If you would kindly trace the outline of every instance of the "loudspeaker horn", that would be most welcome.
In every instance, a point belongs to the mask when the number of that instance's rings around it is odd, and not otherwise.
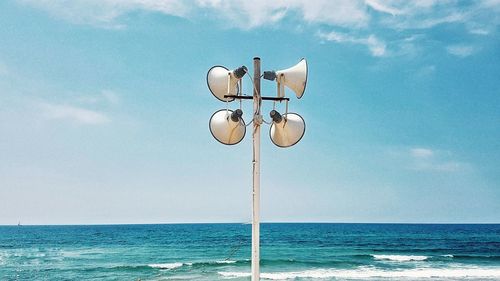
[[[270,128],[270,137],[273,143],[279,147],[283,148],[292,146],[299,142],[302,138],[305,132],[305,123],[303,118],[299,115],[295,113],[289,113],[282,115],[273,109],[270,114],[272,119],[273,119],[273,123]]]
[[[306,87],[308,70],[307,65],[307,61],[303,58],[294,66],[284,70],[276,71],[276,80],[278,84],[278,97],[284,97],[284,92],[283,85],[289,88],[294,92],[299,100],[303,95]]]
[[[226,109],[222,109],[214,113],[210,119],[209,124],[209,128],[212,135],[216,140],[223,144],[228,145],[233,145],[238,143],[244,138],[246,131],[246,126],[242,117],[243,112],[240,108],[234,111]]]
[[[239,92],[239,87],[238,83],[247,71],[247,67],[243,66],[234,70],[230,70],[223,66],[215,66],[210,68],[207,74],[207,84],[212,94],[218,99],[224,102],[230,102],[234,100],[234,98],[224,98],[224,95],[237,95]]]

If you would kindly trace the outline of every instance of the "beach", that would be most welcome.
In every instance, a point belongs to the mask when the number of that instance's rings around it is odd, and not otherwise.
[[[0,226],[0,280],[250,280],[250,224],[162,224],[157,225],[36,226]],[[261,224],[261,280],[500,280],[500,225],[400,224]]]

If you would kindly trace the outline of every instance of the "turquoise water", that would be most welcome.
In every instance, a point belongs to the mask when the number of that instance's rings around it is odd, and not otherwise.
[[[250,280],[250,262],[251,224],[180,224],[176,225],[120,225],[84,226],[0,226],[0,280]],[[500,225],[335,224],[261,224],[261,262],[262,280],[491,280],[500,280]]]

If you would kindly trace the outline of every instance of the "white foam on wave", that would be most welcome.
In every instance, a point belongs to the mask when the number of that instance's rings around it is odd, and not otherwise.
[[[226,278],[238,278],[251,277],[251,273],[243,272],[218,272],[218,274]],[[266,273],[261,273],[261,278],[265,278],[262,275]]]
[[[168,263],[150,264],[148,265],[149,267],[163,269],[169,269],[169,270],[181,267],[185,265],[189,265],[191,264],[186,264],[178,262],[174,262],[176,263]]]
[[[407,278],[469,278],[495,279],[500,278],[500,267],[492,268],[466,267],[468,268],[425,268],[415,269],[395,270],[391,271],[367,267],[360,267],[360,268],[349,270],[327,269],[320,269],[292,272],[261,273],[261,278],[269,280],[287,280],[299,278],[321,279],[332,278],[360,279],[375,278],[392,278],[396,279]],[[252,275],[247,272],[217,272],[226,279],[250,277]]]
[[[184,266],[193,266],[193,263],[189,262],[185,262],[183,263],[179,262],[175,262],[173,263],[162,263],[152,264],[148,264],[149,267],[163,269],[173,269],[178,268]],[[233,264],[238,262],[234,260],[219,260],[217,261],[204,262],[194,263],[197,264],[203,264],[207,263],[212,264]]]
[[[442,255],[442,257],[453,258],[454,256],[450,254],[445,254],[447,255]]]
[[[386,260],[399,262],[414,261],[423,261],[428,259],[429,258],[428,256],[408,255],[372,255],[373,258],[377,260]]]
[[[232,264],[237,262],[238,261],[230,260],[222,260],[218,261],[215,261],[215,263],[220,264]]]

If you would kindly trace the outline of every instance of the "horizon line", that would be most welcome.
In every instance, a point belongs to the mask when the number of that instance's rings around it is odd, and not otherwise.
[[[410,225],[493,225],[500,224],[500,222],[344,222],[322,221],[264,221],[259,224],[374,224]],[[192,225],[215,224],[230,224],[251,225],[251,222],[160,222],[156,223],[83,223],[69,224],[65,223],[43,224],[0,224],[0,226],[109,226],[132,225]]]

